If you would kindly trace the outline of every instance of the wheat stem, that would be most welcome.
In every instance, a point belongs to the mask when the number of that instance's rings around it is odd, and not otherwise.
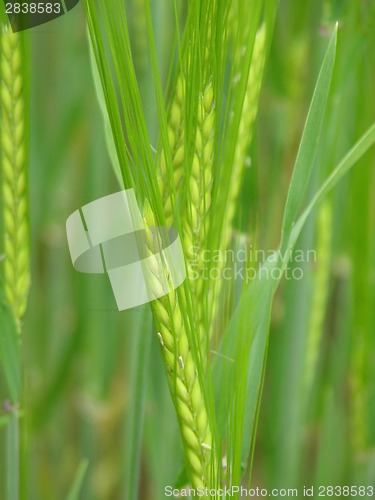
[[[19,327],[26,308],[27,298],[30,280],[29,269],[29,233],[27,179],[27,162],[25,140],[25,116],[24,85],[22,73],[22,54],[20,36],[4,28],[1,39],[1,159],[5,257],[4,268],[4,274],[6,298],[13,312]]]

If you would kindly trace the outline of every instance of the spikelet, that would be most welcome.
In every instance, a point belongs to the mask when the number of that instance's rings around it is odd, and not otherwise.
[[[172,168],[168,168],[166,155],[164,151],[161,152],[160,160],[157,165],[157,175],[159,188],[163,204],[166,224],[171,226],[173,219],[172,184],[177,194],[182,181],[184,160],[184,108],[185,78],[181,72],[178,77],[171,105],[169,110],[168,123],[168,138],[172,162]],[[170,172],[172,172],[174,178],[170,179]]]
[[[332,208],[330,202],[326,201],[321,207],[318,213],[317,228],[318,232],[317,237],[317,254],[319,257],[318,267],[315,273],[315,280],[311,304],[311,313],[307,338],[305,369],[304,393],[309,397],[316,373],[323,332],[326,307],[326,303],[328,296],[330,264],[331,255],[330,251],[331,245],[332,221]]]
[[[9,29],[4,29],[1,38],[1,107],[0,111],[1,141],[1,164],[5,252],[4,275],[6,298],[13,312],[19,327],[26,308],[30,280],[29,269],[29,232],[28,209],[27,176],[27,162],[25,140],[25,106],[23,88],[22,63],[22,55],[20,34],[13,34]]]
[[[249,161],[247,153],[252,140],[254,124],[257,114],[259,97],[262,83],[265,61],[266,28],[264,24],[259,30],[256,36],[250,68],[245,96],[240,123],[234,159],[234,166],[231,178],[231,184],[229,194],[227,217],[228,226],[231,226],[235,213],[238,196],[242,182],[244,170]],[[230,238],[229,234],[226,238]]]
[[[201,274],[202,264],[201,254],[205,247],[205,240],[209,227],[209,211],[211,204],[211,196],[213,177],[214,140],[214,126],[215,114],[214,97],[212,81],[210,81],[201,96],[198,111],[198,120],[196,133],[194,153],[191,170],[188,194],[185,208],[183,212],[183,241],[185,253],[188,263],[188,268],[194,309],[197,313],[197,322],[200,333],[201,340],[204,341],[205,323],[204,318],[203,281]]]
[[[188,55],[184,68],[180,70],[174,90],[171,104],[169,108],[168,119],[168,138],[172,161],[171,168],[168,167],[165,151],[161,152],[160,159],[157,165],[157,174],[159,189],[162,198],[166,223],[167,225],[171,225],[173,221],[173,192],[178,200],[183,178],[185,154],[185,104],[186,82],[185,72],[190,63],[190,56]],[[208,61],[209,51],[211,40],[212,27],[210,20],[207,30],[208,30],[205,50],[204,55],[205,61]],[[203,108],[200,113],[201,120],[205,118]],[[212,93],[212,85],[209,90],[206,91]],[[206,68],[207,64],[203,66]]]
[[[151,303],[154,320],[156,324],[164,362],[167,371],[169,384],[182,436],[191,478],[192,485],[195,487],[208,485],[212,439],[203,393],[200,384],[195,363],[191,351],[185,323],[181,310],[177,293],[173,291],[167,295],[155,300]],[[155,255],[155,259],[148,259],[153,277],[148,284],[156,294],[159,290],[164,277],[169,275]],[[150,255],[154,255],[153,249],[155,245],[153,233],[148,228],[156,225],[153,213],[147,202],[144,208],[144,216],[148,250],[146,250]]]
[[[195,146],[189,183],[189,195],[187,198],[187,205],[184,211],[184,241],[185,251],[188,258],[193,258],[194,254],[194,248],[199,250],[203,247],[205,235],[208,228],[208,219],[207,215],[211,204],[211,194],[213,174],[214,125],[215,116],[212,81],[207,86],[203,93],[199,107],[198,114],[198,124],[196,133]]]

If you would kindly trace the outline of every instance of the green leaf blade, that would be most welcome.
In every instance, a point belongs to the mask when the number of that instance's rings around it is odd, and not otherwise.
[[[336,55],[337,39],[337,25],[329,43],[314,92],[304,129],[289,189],[286,204],[282,228],[282,239],[281,248],[284,253],[287,248],[287,243],[291,231],[301,209],[306,192],[317,155],[320,142],[326,107],[332,78]]]

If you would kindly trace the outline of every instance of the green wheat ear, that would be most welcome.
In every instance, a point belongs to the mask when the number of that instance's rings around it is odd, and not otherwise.
[[[25,102],[23,89],[22,54],[20,35],[14,34],[8,29],[4,29],[1,36],[1,108],[0,112],[1,134],[1,147],[0,162],[1,162],[5,257],[4,266],[4,275],[6,298],[13,312],[19,326],[26,309],[28,291],[30,282],[29,265],[29,234],[27,176],[27,162],[25,132]]]
[[[212,80],[206,87],[200,98],[194,152],[189,182],[189,189],[184,212],[183,225],[183,239],[185,254],[187,258],[192,296],[198,315],[198,324],[201,340],[204,341],[205,333],[203,289],[204,280],[199,275],[202,269],[202,252],[205,248],[205,240],[209,227],[209,211],[211,204],[211,197],[213,178],[214,138],[215,106]]]
[[[251,62],[245,96],[239,128],[234,160],[234,166],[231,178],[231,182],[228,205],[227,220],[231,227],[237,204],[237,200],[242,182],[244,170],[249,160],[247,156],[247,152],[252,141],[254,125],[258,110],[259,97],[263,78],[266,54],[266,28],[264,24],[257,33],[254,44],[253,54]]]
[[[194,487],[203,486],[208,486],[211,476],[210,472],[212,437],[204,398],[195,362],[191,351],[190,344],[186,329],[185,320],[182,314],[177,293],[174,291],[151,302],[153,315],[158,331],[157,335],[160,343],[164,362],[168,376],[168,380],[184,444],[191,482]],[[159,290],[168,274],[163,269],[160,261],[156,258],[147,260],[153,277],[148,284],[156,294]],[[147,239],[147,245],[150,249],[149,254],[153,256],[154,236],[148,228],[156,225],[153,211],[147,201],[144,207],[144,216]]]
[[[214,122],[215,118],[212,81],[207,86],[203,93],[199,107],[198,114],[198,124],[196,134],[194,153],[189,184],[189,194],[186,208],[183,228],[184,230],[184,240],[185,250],[188,258],[194,258],[194,253],[193,248],[201,250],[203,246],[205,235],[208,229],[208,219],[207,215],[211,204],[211,199],[214,141]]]
[[[247,153],[252,141],[254,125],[257,116],[260,92],[262,84],[266,57],[266,27],[264,23],[258,31],[255,39],[251,63],[249,71],[246,90],[239,127],[238,136],[234,154],[234,163],[230,183],[227,205],[223,227],[222,250],[226,250],[230,243],[232,236],[232,227],[237,205],[237,201],[242,183],[244,172],[249,160]],[[218,280],[215,284],[212,299],[212,318],[215,319],[219,305],[219,298],[222,286],[222,280]],[[224,262],[219,264],[223,266]]]
[[[182,71],[178,77],[168,115],[168,139],[171,155],[172,165],[172,169],[168,168],[165,151],[161,152],[160,160],[157,165],[157,175],[159,188],[163,204],[165,219],[167,225],[171,225],[173,220],[172,187],[170,181],[170,170],[172,171],[174,188],[177,194],[182,181],[184,160],[185,153],[184,148],[184,99],[186,83]]]

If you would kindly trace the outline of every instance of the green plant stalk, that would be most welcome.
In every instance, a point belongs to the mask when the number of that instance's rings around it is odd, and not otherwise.
[[[27,161],[25,132],[26,128],[25,115],[24,85],[22,71],[22,53],[20,36],[7,29],[2,32],[1,45],[1,162],[5,254],[4,269],[4,277],[6,297],[16,320],[17,326],[20,332],[22,318],[25,313],[30,282],[29,261],[29,233],[27,180]]]
[[[156,300],[151,303],[153,315],[158,331],[157,335],[160,343],[164,362],[168,376],[168,381],[180,428],[191,482],[194,487],[209,485],[211,474],[210,470],[212,439],[206,405],[195,362],[192,353],[184,319],[181,311],[178,293],[174,291]],[[168,276],[167,271],[161,271],[163,264],[152,249],[155,247],[155,237],[148,228],[156,225],[153,213],[147,202],[144,209],[145,228],[148,236],[147,251],[150,256],[148,260],[149,269],[153,276],[149,284],[151,290],[157,295]]]
[[[6,435],[6,498],[9,500],[15,500],[19,499],[19,469],[18,465],[19,461],[19,431],[18,416],[15,412],[11,412],[7,426]]]
[[[13,314],[18,334],[21,334],[21,322],[26,309],[30,281],[29,260],[29,231],[27,178],[26,117],[23,69],[23,55],[21,35],[12,33],[10,29],[4,28],[1,34],[1,66],[0,111],[1,149],[0,153],[2,204],[3,209],[4,245],[5,256],[3,270],[5,297]],[[19,499],[20,465],[19,423],[17,410],[18,401],[13,401],[10,419],[7,430],[7,458],[6,462],[7,472],[7,499],[12,500]]]

